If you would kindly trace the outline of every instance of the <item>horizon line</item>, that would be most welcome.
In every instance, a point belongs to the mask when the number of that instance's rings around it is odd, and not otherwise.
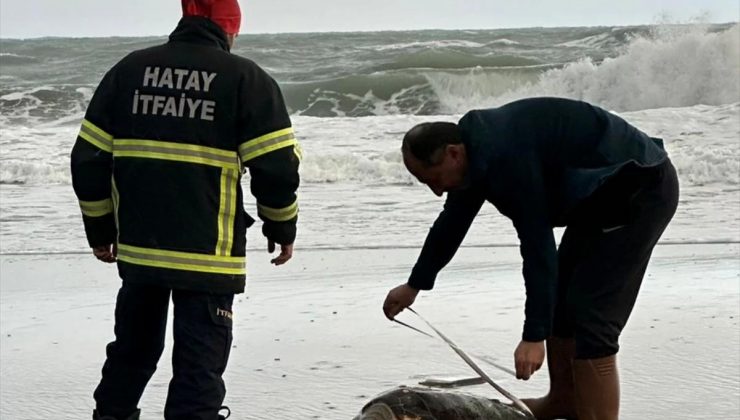
[[[355,30],[317,31],[298,31],[276,32],[252,32],[240,33],[239,36],[282,35],[338,34],[361,33],[388,33],[411,32],[440,31],[456,32],[463,31],[489,31],[519,29],[562,29],[585,28],[625,28],[634,27],[657,26],[727,25],[740,23],[740,21],[726,21],[721,22],[655,23],[628,24],[608,25],[576,26],[563,26],[559,25],[549,26],[498,27],[494,28],[461,28],[457,29],[443,28],[401,29]],[[99,35],[95,36],[85,35],[80,36],[72,35],[44,35],[25,37],[6,37],[0,32],[0,40],[11,40],[18,41],[52,39],[81,39],[104,38],[147,38],[166,37],[170,33],[158,34],[136,35]]]

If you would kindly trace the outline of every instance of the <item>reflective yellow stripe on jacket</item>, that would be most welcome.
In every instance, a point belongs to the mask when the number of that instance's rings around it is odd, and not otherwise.
[[[111,153],[113,148],[113,136],[86,119],[83,119],[80,131],[79,136],[96,147],[106,152]]]
[[[165,160],[213,166],[221,168],[221,173],[219,187],[220,195],[217,225],[218,229],[218,237],[215,249],[215,254],[221,256],[230,256],[233,241],[235,217],[237,210],[237,190],[239,183],[240,165],[236,151],[232,151],[197,145],[142,139],[114,139],[113,158],[137,158]]]
[[[113,203],[111,199],[103,199],[105,200],[93,201],[84,201],[80,200],[79,203],[83,215],[90,217],[99,217],[104,216],[113,212]]]
[[[236,152],[209,147],[196,145],[161,141],[138,139],[115,139],[114,144],[113,157],[134,157],[176,161],[214,166],[229,169],[239,170],[239,167]]]
[[[291,146],[297,145],[297,141],[295,137],[293,127],[281,129],[247,141],[241,144],[238,149],[241,160],[245,163],[249,161],[272,151]]]
[[[246,275],[246,260],[244,256],[239,257],[221,256],[154,249],[138,247],[122,244],[118,244],[118,260],[134,264],[153,267],[209,273],[236,275]]]
[[[120,196],[114,177],[111,180],[111,185],[112,201],[114,213],[114,219],[117,233],[120,233],[120,227],[118,215],[119,204],[120,202]],[[116,240],[118,243],[118,238]]]
[[[218,219],[218,238],[216,246],[216,255],[230,255],[231,250],[233,243],[233,238],[234,224],[237,206],[237,187],[239,180],[239,171],[232,169],[223,169],[220,181],[220,201]]]
[[[287,221],[292,219],[297,216],[298,212],[298,204],[296,200],[295,202],[288,206],[283,208],[273,208],[258,204],[258,213],[270,220],[278,222]]]

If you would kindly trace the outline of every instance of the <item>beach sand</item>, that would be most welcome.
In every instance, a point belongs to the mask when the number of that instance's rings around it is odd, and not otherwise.
[[[380,307],[388,289],[404,281],[418,251],[414,249],[342,250],[302,250],[299,245],[293,261],[281,268],[270,267],[267,254],[250,252],[248,292],[238,296],[234,307],[235,339],[226,376],[227,394],[225,404],[233,409],[232,419],[351,419],[371,396],[401,384],[413,385],[426,375],[468,375],[471,371],[445,344],[386,321]],[[622,419],[732,419],[740,418],[740,244],[718,245],[658,245],[633,315],[621,339]],[[87,255],[3,256],[0,261],[0,418],[10,420],[49,418],[62,420],[88,418],[93,408],[92,392],[97,383],[104,358],[104,345],[112,339],[114,302],[119,282],[114,265],[103,265]],[[517,247],[497,248],[463,248],[439,278],[434,292],[422,293],[413,307],[470,353],[487,355],[507,366],[513,366],[512,353],[520,338],[524,291]],[[161,418],[170,373],[171,336],[164,354],[141,402],[143,420]],[[480,365],[503,386],[520,398],[544,393],[548,387],[545,367],[528,382],[518,381],[484,364]],[[492,388],[481,384],[466,391],[501,399]],[[405,312],[398,319],[422,328],[422,322]]]

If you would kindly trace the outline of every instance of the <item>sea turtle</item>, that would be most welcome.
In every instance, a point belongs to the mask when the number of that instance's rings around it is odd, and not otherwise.
[[[383,393],[374,398],[364,406],[361,412],[354,420],[535,420],[531,415],[500,401],[459,392],[442,391],[428,388],[402,386]]]

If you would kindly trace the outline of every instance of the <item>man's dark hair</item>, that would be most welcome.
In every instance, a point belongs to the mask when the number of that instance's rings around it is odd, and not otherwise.
[[[402,151],[411,155],[425,166],[433,166],[440,163],[442,157],[440,152],[446,145],[453,144],[460,144],[462,141],[459,128],[456,124],[447,122],[428,122],[416,125],[405,134],[402,144]]]

